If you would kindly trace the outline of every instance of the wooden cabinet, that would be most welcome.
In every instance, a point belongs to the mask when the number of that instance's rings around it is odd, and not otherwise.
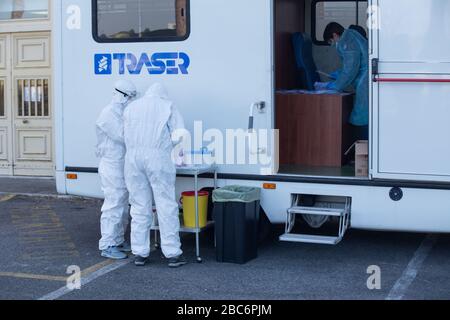
[[[353,106],[353,96],[349,94],[324,95],[291,93],[276,93],[276,126],[279,131],[280,165],[294,165],[340,167],[345,163],[344,153],[353,144],[351,126],[348,122]]]

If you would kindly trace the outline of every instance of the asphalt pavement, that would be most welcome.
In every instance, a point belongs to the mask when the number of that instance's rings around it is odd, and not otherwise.
[[[213,229],[201,234],[201,252],[203,263],[197,263],[195,257],[195,237],[187,233],[182,236],[183,248],[190,264],[178,269],[170,269],[159,250],[153,249],[149,265],[140,268],[133,265],[132,258],[119,262],[101,258],[98,249],[101,200],[95,199],[71,198],[56,198],[52,180],[41,180],[31,181],[14,179],[10,182],[0,178],[0,249],[2,253],[0,260],[0,299],[73,299],[168,300],[177,299],[200,300],[217,300],[356,299],[450,299],[450,236],[403,233],[374,232],[349,230],[342,243],[336,246],[328,246],[279,242],[278,237],[283,231],[283,226],[274,226],[269,235],[259,246],[258,258],[243,265],[216,262]],[[67,278],[71,275],[70,270],[81,270],[81,289],[70,290],[67,286]]]

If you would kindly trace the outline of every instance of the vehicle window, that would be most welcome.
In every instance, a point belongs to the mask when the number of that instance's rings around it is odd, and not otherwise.
[[[367,23],[367,17],[368,1],[316,1],[313,5],[313,27],[312,25],[314,43],[320,45],[327,45],[323,38],[323,33],[329,22],[339,22],[343,27],[347,28],[352,25],[358,25],[362,27],[368,32]]]
[[[93,10],[94,18],[94,37],[96,41],[101,42],[169,41],[179,41],[184,40],[188,37],[189,29],[189,0],[94,0]]]

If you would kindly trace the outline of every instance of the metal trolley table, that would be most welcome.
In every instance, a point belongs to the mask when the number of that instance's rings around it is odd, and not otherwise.
[[[194,178],[195,205],[195,214],[196,228],[189,228],[184,226],[180,226],[180,232],[185,233],[194,233],[196,238],[196,254],[197,262],[201,263],[202,259],[200,255],[200,244],[199,237],[201,232],[213,226],[215,222],[211,221],[207,221],[206,226],[200,228],[199,225],[198,191],[199,193],[198,184],[199,176],[206,173],[212,173],[214,182],[214,189],[218,188],[217,187],[217,169],[215,165],[190,165],[192,166],[177,167],[177,175],[186,176],[190,176]],[[159,247],[158,239],[158,235],[159,227],[157,223],[154,223],[151,228],[151,230],[155,231],[155,247]]]

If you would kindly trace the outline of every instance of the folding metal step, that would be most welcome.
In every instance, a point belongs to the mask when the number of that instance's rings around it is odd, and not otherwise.
[[[294,214],[318,215],[327,216],[334,216],[341,217],[345,215],[345,208],[336,208],[314,207],[306,207],[296,206],[289,209],[288,210],[289,213]]]
[[[284,241],[306,243],[324,244],[331,245],[336,245],[343,239],[344,235],[350,224],[351,198],[347,197],[336,202],[319,202],[315,204],[315,206],[299,206],[301,195],[293,195],[293,199],[291,208],[287,209],[287,217],[286,222],[285,233],[279,237],[280,241]],[[326,221],[330,217],[339,217],[339,230],[337,236],[328,236],[308,234],[300,234],[292,233],[296,220],[296,215],[308,216],[322,216],[323,219],[319,218],[319,220]],[[319,222],[318,227],[322,224]],[[323,197],[328,197],[324,195]]]
[[[304,234],[296,234],[286,233],[279,237],[280,241],[294,242],[305,243],[324,244],[327,245],[335,245],[339,243],[339,242],[343,239],[339,237],[325,236],[310,235]]]

